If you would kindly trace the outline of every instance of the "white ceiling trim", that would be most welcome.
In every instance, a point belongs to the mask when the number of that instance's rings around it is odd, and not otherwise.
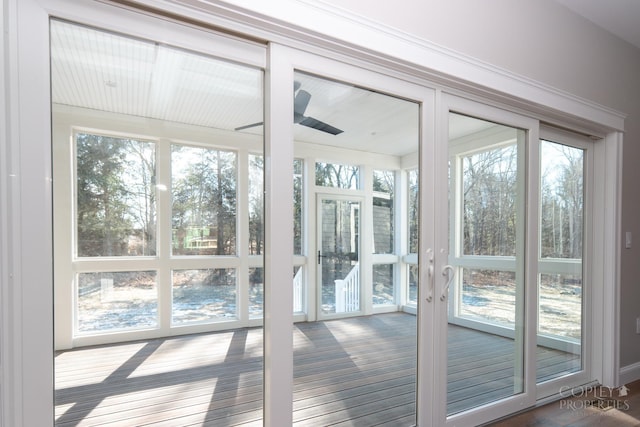
[[[417,37],[328,4],[320,0],[271,0],[267,2],[256,2],[252,0],[232,0],[225,2],[213,0],[131,0],[130,2],[165,11],[215,25],[233,31],[295,47],[313,46],[386,67],[402,68],[422,77],[459,89],[483,91],[484,96],[494,96],[499,102],[507,102],[537,113],[551,114],[560,119],[587,121],[612,130],[624,130],[624,113],[484,62]]]

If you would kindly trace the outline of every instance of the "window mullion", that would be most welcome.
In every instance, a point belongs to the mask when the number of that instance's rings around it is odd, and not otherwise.
[[[160,330],[168,335],[171,325],[172,303],[172,281],[171,272],[175,266],[171,264],[172,221],[171,142],[163,139],[158,141],[157,148],[156,190],[157,202],[157,251],[156,262],[158,286],[158,313]]]
[[[237,184],[236,213],[237,230],[236,235],[237,237],[236,254],[239,258],[239,264],[237,272],[237,313],[238,319],[242,322],[248,321],[249,315],[248,307],[249,295],[249,262],[248,258],[249,236],[249,167],[248,152],[245,150],[239,150],[237,160]]]

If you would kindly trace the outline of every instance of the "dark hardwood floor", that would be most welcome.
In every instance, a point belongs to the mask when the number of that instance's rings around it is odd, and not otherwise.
[[[108,425],[119,426],[258,426],[262,425],[262,329],[253,328],[85,348],[61,352],[56,355],[56,423],[57,427]],[[294,425],[299,426],[394,426],[412,425],[415,421],[416,317],[402,312],[321,322],[299,323],[294,326]],[[449,326],[448,389],[448,413],[454,413],[512,394],[514,390],[513,340],[455,326]],[[555,375],[576,368],[576,358],[560,352],[540,347],[538,351],[538,369],[541,375]]]
[[[557,401],[490,424],[491,427],[525,427],[529,426],[554,427],[640,427],[640,381],[636,381],[625,386],[627,395],[619,389],[610,389],[602,387],[598,387],[584,394],[579,390],[574,393],[575,397],[570,396]]]

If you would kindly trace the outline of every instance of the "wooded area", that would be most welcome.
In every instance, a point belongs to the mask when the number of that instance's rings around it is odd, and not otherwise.
[[[466,155],[462,160],[463,198],[463,246],[465,255],[504,256],[516,256],[517,225],[524,219],[518,217],[518,200],[524,200],[519,193],[525,189],[524,185],[518,185],[517,152],[515,144]],[[559,258],[582,259],[584,194],[583,185],[583,150],[546,141],[541,141],[540,226],[540,253],[542,258]]]

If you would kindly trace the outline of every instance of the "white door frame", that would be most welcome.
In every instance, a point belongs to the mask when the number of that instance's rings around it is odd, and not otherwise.
[[[316,258],[314,258],[316,263],[316,279],[311,286],[316,297],[316,311],[318,320],[326,320],[332,318],[358,316],[363,315],[367,310],[366,308],[367,304],[371,305],[371,302],[365,300],[363,281],[363,266],[371,266],[371,255],[366,253],[362,249],[369,246],[365,246],[367,239],[365,235],[366,209],[364,196],[350,195],[338,195],[327,193],[316,193],[316,246],[315,250]],[[323,218],[322,207],[322,200],[354,201],[359,203],[359,210],[358,214],[359,218],[358,251],[358,260],[360,268],[359,283],[359,308],[357,311],[331,314],[324,314],[322,310],[322,268],[317,267],[320,265],[318,258],[321,254],[322,248],[322,222]]]

